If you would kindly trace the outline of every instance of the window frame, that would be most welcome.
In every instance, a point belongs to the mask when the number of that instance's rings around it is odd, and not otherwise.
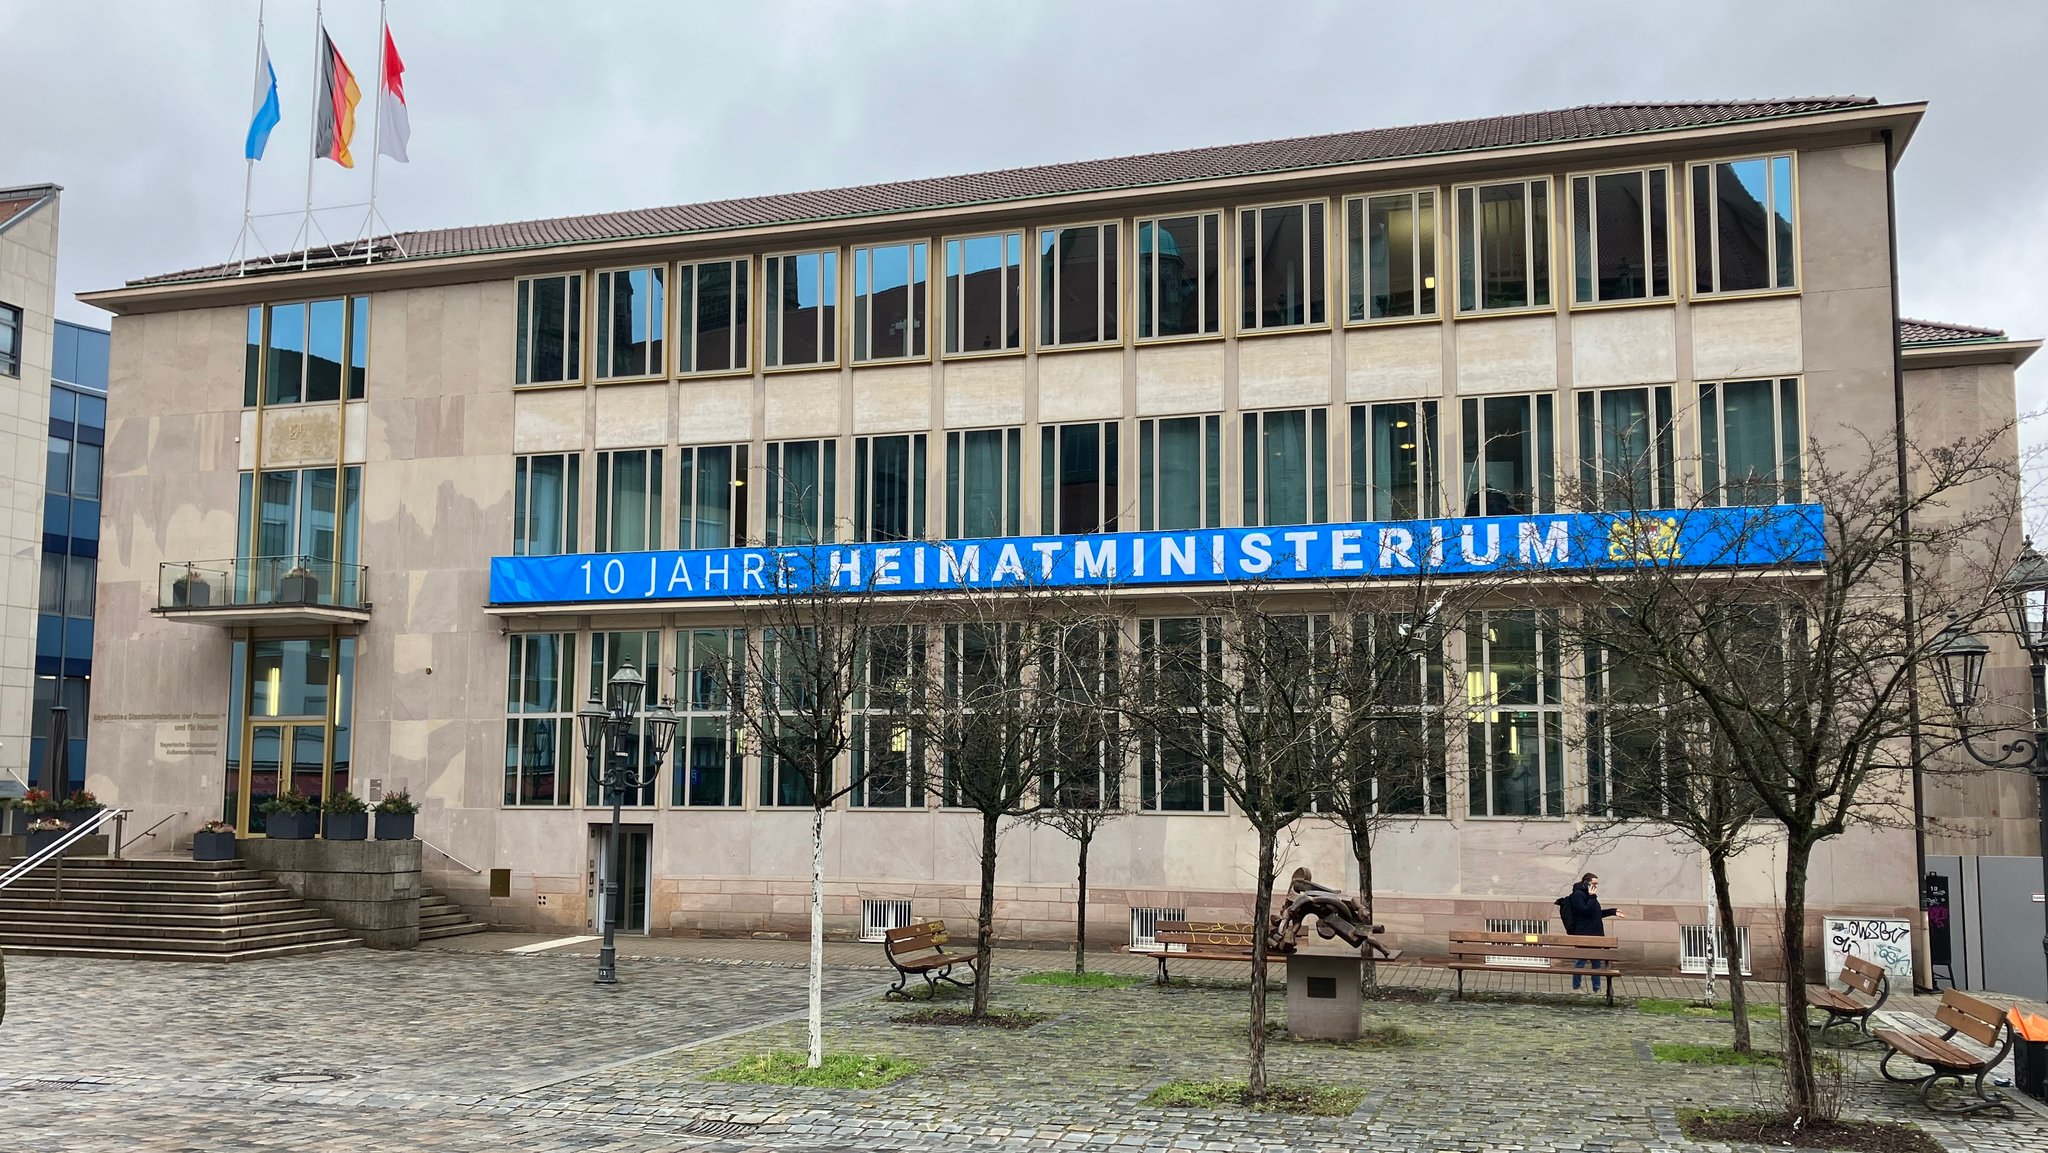
[[[514,632],[509,635],[505,671],[507,694],[503,713],[508,754],[514,725],[519,726],[521,750],[525,745],[525,726],[528,721],[552,721],[557,731],[555,756],[556,781],[552,800],[527,802],[523,799],[526,776],[523,758],[520,766],[519,785],[513,799],[506,799],[501,785],[499,809],[565,809],[575,807],[578,762],[583,759],[574,706],[581,699],[575,691],[580,671],[578,660],[579,632],[573,629],[562,631]],[[511,686],[524,681],[523,674],[531,655],[529,641],[540,636],[556,637],[556,682],[566,688],[565,710],[514,711]],[[569,738],[566,751],[559,730],[566,730]]]
[[[692,675],[701,672],[697,657],[698,634],[726,634],[726,670],[713,681],[713,694],[725,699],[735,684],[743,690],[747,650],[747,631],[740,627],[682,627],[673,629],[674,701],[677,723],[670,758],[673,763],[668,808],[713,811],[744,810],[747,806],[747,734],[743,725],[735,719],[728,698],[714,708],[695,708],[698,697],[691,687]],[[731,799],[721,805],[691,801],[690,785],[695,767],[687,758],[693,722],[712,721],[723,726],[727,751],[725,784]]]
[[[964,441],[969,434],[1000,433],[1003,442],[1004,494],[1005,505],[1000,516],[1005,528],[994,537],[1014,537],[1022,534],[1023,424],[946,429],[945,519],[947,539],[995,539],[963,536],[970,513],[965,506]]]
[[[1569,714],[1566,685],[1570,675],[1566,670],[1556,609],[1493,609],[1468,612],[1461,622],[1465,651],[1461,664],[1466,683],[1463,721],[1466,729],[1466,818],[1478,821],[1513,820],[1561,820],[1570,819],[1569,791],[1571,758],[1565,725]],[[1539,727],[1536,752],[1538,809],[1548,810],[1554,797],[1557,812],[1492,813],[1492,786],[1495,770],[1490,753],[1493,727],[1503,724],[1502,714],[1532,713]],[[1493,641],[1483,633],[1495,617],[1529,617],[1535,634],[1534,668],[1535,702],[1513,703],[1501,701],[1492,656]],[[1474,729],[1485,731],[1488,754],[1483,760],[1472,755]],[[1481,630],[1476,643],[1472,626],[1476,621]],[[1475,660],[1475,643],[1481,655]]]
[[[637,668],[650,683],[659,683],[665,638],[673,638],[678,630],[664,626],[645,628],[599,625],[582,634],[587,640],[585,663],[593,690],[606,702],[610,702],[609,683],[616,670],[612,657],[613,639],[638,638],[642,648]],[[622,808],[652,810],[661,807],[664,778],[675,773],[672,732],[669,750],[665,750],[656,773],[641,789],[623,791]],[[635,771],[644,768],[652,753],[652,734],[645,706],[632,723]],[[591,810],[610,806],[603,784],[603,773],[587,773],[582,807]]]
[[[1171,416],[1140,417],[1136,423],[1136,450],[1138,531],[1194,531],[1224,527],[1224,444],[1220,428],[1222,413],[1205,413]],[[1158,426],[1161,421],[1197,421],[1201,458],[1196,465],[1203,482],[1201,501],[1205,523],[1197,529],[1160,529],[1158,508],[1162,474]]]
[[[566,555],[581,552],[580,513],[582,452],[578,451],[515,454],[513,539],[512,550],[515,556]],[[561,521],[565,548],[555,553],[538,553],[531,551],[534,500],[533,496],[534,478],[532,461],[561,457],[565,462],[563,473],[565,491],[562,496]]]
[[[1220,730],[1209,728],[1206,744],[1217,764],[1205,767],[1201,776],[1202,808],[1169,808],[1165,806],[1167,768],[1162,764],[1162,750],[1156,736],[1142,732],[1137,738],[1137,792],[1132,809],[1138,815],[1163,815],[1218,817],[1230,814],[1231,809],[1220,766],[1226,754]],[[1162,626],[1169,621],[1197,621],[1203,663],[1207,670],[1200,679],[1204,701],[1179,707],[1182,714],[1198,719],[1208,706],[1208,689],[1211,679],[1221,674],[1224,659],[1222,618],[1199,614],[1191,616],[1138,616],[1135,621],[1135,651],[1141,684],[1133,687],[1148,703],[1159,682],[1158,667]]]
[[[1441,475],[1441,435],[1443,424],[1440,398],[1425,397],[1416,399],[1363,401],[1347,404],[1348,466],[1347,488],[1349,517],[1353,523],[1382,520],[1374,514],[1373,503],[1377,489],[1373,472],[1374,411],[1382,407],[1403,406],[1412,410],[1411,420],[1417,427],[1415,478],[1419,505],[1415,517],[1388,516],[1387,521],[1436,518],[1443,506],[1443,479]]]
[[[1030,282],[1032,304],[1025,309],[1034,319],[1032,348],[1039,352],[1060,352],[1072,350],[1122,347],[1127,318],[1123,315],[1124,295],[1121,285],[1106,283],[1123,268],[1123,241],[1128,227],[1122,218],[1095,218],[1032,228],[1033,246],[1027,255],[1033,267]],[[1044,236],[1094,228],[1098,250],[1096,286],[1097,300],[1096,332],[1109,328],[1110,335],[1090,341],[1060,342],[1048,338],[1048,332],[1056,336],[1063,312],[1044,308],[1048,298],[1056,299],[1058,280],[1048,280],[1043,276]],[[1115,229],[1115,252],[1103,253],[1103,229]]]
[[[659,551],[663,549],[666,493],[667,451],[665,445],[597,450],[593,471],[594,495],[593,535],[594,553],[610,553],[628,551]],[[609,513],[614,499],[613,490],[618,478],[614,460],[621,453],[647,453],[650,462],[645,529],[648,541],[646,549],[621,550],[612,538]]]
[[[349,292],[338,297],[326,295],[266,302],[247,306],[246,312],[256,319],[256,354],[252,363],[245,353],[243,408],[279,408],[326,404],[345,404],[366,399],[369,370],[369,293]],[[299,350],[300,366],[297,399],[269,401],[272,319],[275,308],[297,306],[306,309],[302,340],[306,347]],[[313,326],[312,309],[315,304],[340,303],[341,309],[342,339],[337,361],[339,394],[333,399],[306,400],[311,371]],[[359,383],[355,361],[360,345],[364,347]],[[249,333],[245,332],[245,351]]]
[[[1675,385],[1664,383],[1573,389],[1574,469],[1581,490],[1579,503],[1588,511],[1621,512],[1678,509],[1678,418],[1675,405]],[[1652,425],[1649,431],[1650,441],[1645,451],[1656,458],[1650,501],[1628,508],[1609,508],[1604,478],[1610,473],[1604,455],[1604,415],[1600,401],[1607,393],[1644,392]]]
[[[931,810],[934,799],[929,777],[931,765],[924,735],[919,726],[901,717],[887,695],[876,692],[875,677],[878,648],[873,637],[882,631],[900,635],[905,667],[899,678],[912,699],[904,704],[913,711],[926,705],[918,698],[926,683],[927,662],[931,659],[929,628],[924,622],[864,625],[857,641],[855,686],[848,702],[847,788],[844,805],[848,810],[914,812]],[[884,725],[890,745],[901,739],[904,748],[887,750],[902,757],[901,803],[872,801],[868,779],[874,727]]]
[[[756,319],[753,296],[757,281],[753,255],[744,255],[680,261],[673,268],[674,281],[666,290],[675,303],[675,327],[671,343],[676,347],[670,357],[677,378],[704,379],[726,376],[752,376]],[[732,366],[718,369],[696,368],[698,331],[698,273],[702,268],[726,265],[730,276],[735,271],[745,279],[744,291],[732,294],[739,316],[736,332],[728,337],[727,350]]]
[[[671,311],[670,299],[672,266],[665,263],[633,264],[598,268],[591,271],[591,311],[598,340],[593,343],[591,379],[594,384],[667,380],[672,352],[669,330]],[[601,315],[601,302],[608,291],[615,292],[620,279],[640,272],[650,273],[649,283],[659,297],[658,308],[650,301],[642,311],[650,326],[649,344],[659,348],[650,347],[648,371],[639,373],[607,374],[602,367],[616,352],[610,345],[611,335],[609,320]]]
[[[847,318],[847,362],[854,366],[923,363],[932,360],[933,292],[929,237],[919,237],[849,246],[848,252],[852,275],[848,291]],[[859,287],[863,273],[863,256],[867,257],[867,277],[872,280],[872,254],[878,249],[909,248],[913,277],[920,257],[923,265],[922,292],[914,282],[906,286],[912,319],[921,317],[923,323],[914,329],[913,350],[901,355],[881,356],[860,356],[858,350],[864,342],[871,353],[875,343],[871,315],[867,317],[869,331],[862,333],[864,299]]]
[[[1366,327],[1442,321],[1446,292],[1444,207],[1445,197],[1440,186],[1431,185],[1373,191],[1344,197],[1341,204],[1344,251],[1344,275],[1345,327]],[[1360,207],[1360,229],[1367,227],[1372,200],[1401,196],[1408,197],[1417,220],[1421,219],[1416,199],[1424,194],[1431,197],[1431,242],[1426,247],[1417,240],[1412,265],[1417,294],[1425,290],[1433,293],[1432,308],[1427,312],[1418,311],[1408,316],[1370,317],[1372,293],[1369,273],[1360,273],[1352,267],[1352,204]],[[1360,317],[1351,315],[1353,287],[1359,287]],[[1354,275],[1367,276],[1364,285],[1354,286]],[[1435,280],[1434,286],[1424,286],[1425,278]]]
[[[844,338],[846,297],[845,279],[842,275],[843,247],[833,246],[775,251],[760,255],[760,284],[761,372],[766,373],[799,372],[838,368],[845,362]],[[832,313],[829,323],[821,314],[816,327],[821,346],[829,339],[832,356],[824,359],[794,364],[782,362],[782,351],[774,344],[785,337],[781,324],[774,285],[770,283],[769,269],[771,262],[796,260],[808,256],[814,256],[831,259],[831,291],[820,293],[820,312],[829,307]]]
[[[12,333],[12,339],[9,346],[0,346],[0,375],[18,378],[22,375],[22,353],[25,316],[23,308],[0,302],[0,331]]]
[[[681,550],[740,547],[747,543],[749,490],[750,442],[717,444],[686,444],[678,446],[676,480],[678,504],[678,533],[676,547]],[[702,504],[699,493],[700,482],[698,464],[702,451],[726,449],[732,453],[726,512],[730,530],[728,543],[721,545],[702,545],[695,543],[699,528],[696,511]]]
[[[1236,225],[1233,237],[1233,261],[1236,283],[1234,333],[1239,336],[1316,331],[1331,329],[1332,261],[1331,201],[1327,196],[1236,205],[1232,210]],[[1320,320],[1310,319],[1298,324],[1272,325],[1246,323],[1245,311],[1248,306],[1258,316],[1263,303],[1243,289],[1246,274],[1244,246],[1247,234],[1244,225],[1244,214],[1255,213],[1262,219],[1265,210],[1286,208],[1314,208],[1320,212],[1322,220],[1322,248],[1319,277],[1304,273],[1304,290],[1310,292],[1307,311],[1312,316],[1317,300],[1312,290],[1320,283],[1322,315]],[[1254,229],[1250,234],[1256,246],[1253,280],[1259,282],[1266,254],[1261,233]],[[1305,211],[1303,226],[1304,259],[1309,255],[1309,218]]]
[[[1121,531],[1123,523],[1122,507],[1123,423],[1120,419],[1073,421],[1040,424],[1039,482],[1039,509],[1040,535],[1095,535]],[[1096,508],[1097,513],[1096,528],[1085,530],[1066,529],[1058,526],[1064,480],[1060,466],[1065,462],[1064,443],[1066,429],[1094,427],[1097,437],[1093,461],[1097,475]]]
[[[1131,223],[1129,290],[1131,294],[1131,343],[1139,345],[1222,339],[1227,335],[1230,307],[1229,277],[1224,268],[1232,237],[1228,229],[1229,208],[1208,208],[1132,218]],[[1140,295],[1149,293],[1153,328],[1158,327],[1158,266],[1155,258],[1152,275],[1147,276],[1142,267],[1144,257],[1140,237],[1149,225],[1155,232],[1162,222],[1189,219],[1200,221],[1211,218],[1216,221],[1215,252],[1202,254],[1205,261],[1197,275],[1198,286],[1212,278],[1215,282],[1213,301],[1198,288],[1196,312],[1204,325],[1213,305],[1215,316],[1214,327],[1197,333],[1158,335],[1147,335],[1142,322],[1146,312],[1139,307]]]
[[[514,281],[514,333],[515,347],[513,388],[558,388],[584,385],[586,381],[585,360],[590,354],[585,337],[585,314],[591,307],[591,296],[584,269],[516,277]],[[535,381],[521,378],[531,376],[533,342],[530,324],[523,333],[522,325],[532,309],[521,304],[521,290],[525,289],[529,300],[535,295],[530,286],[541,280],[564,279],[565,376],[558,380]],[[265,347],[268,338],[266,317]]]
[[[1330,435],[1330,404],[1241,410],[1239,423],[1240,449],[1237,494],[1239,498],[1239,523],[1245,527],[1282,527],[1330,523],[1330,489],[1332,454]],[[1297,412],[1306,414],[1304,430],[1308,489],[1304,495],[1306,521],[1267,521],[1262,510],[1271,487],[1263,463],[1268,435],[1268,417]],[[1256,436],[1256,451],[1246,451],[1244,440]]]
[[[1676,255],[1678,228],[1676,205],[1678,198],[1675,185],[1678,175],[1672,164],[1652,164],[1570,172],[1564,177],[1567,268],[1564,276],[1570,283],[1571,311],[1672,303],[1678,296],[1679,262]],[[1652,172],[1665,173],[1664,233],[1667,291],[1661,294],[1647,292],[1641,296],[1608,300],[1599,298],[1598,182],[1600,177],[1637,174],[1646,196],[1643,215],[1646,281],[1654,289],[1654,218],[1647,200],[1649,177]],[[1591,248],[1593,299],[1581,300],[1578,295],[1578,261],[1580,256],[1578,222],[1577,184],[1587,180],[1592,218],[1587,225]]]
[[[1799,150],[1783,150],[1725,155],[1686,161],[1684,173],[1687,299],[1716,300],[1797,294],[1802,291],[1802,232],[1800,198],[1801,188]],[[1701,239],[1696,232],[1699,210],[1695,195],[1695,171],[1704,168],[1711,173],[1715,166],[1751,160],[1765,161],[1767,180],[1772,179],[1771,162],[1781,157],[1789,161],[1792,245],[1791,261],[1792,284],[1756,289],[1726,290],[1719,288],[1719,212],[1713,210],[1711,231],[1705,241],[1713,258],[1709,276],[1715,287],[1704,291],[1699,288],[1698,252]],[[1777,270],[1775,228],[1771,237],[1773,278]],[[1709,176],[1717,188],[1718,174]]]
[[[1557,509],[1557,478],[1560,461],[1558,394],[1551,391],[1459,395],[1456,508],[1462,517],[1549,515]],[[1486,451],[1485,413],[1487,401],[1512,398],[1528,401],[1531,418],[1527,433],[1533,441],[1528,462],[1532,478],[1531,507],[1527,513],[1488,511],[1484,505],[1472,512],[1471,503],[1482,491],[1492,491],[1477,482],[1483,479]],[[1476,460],[1467,458],[1467,435],[1475,425],[1466,415],[1467,405],[1477,416],[1478,435],[1476,444],[1479,454]],[[1548,417],[1548,447],[1544,445],[1546,412]]]
[[[765,442],[762,456],[766,499],[762,527],[766,547],[797,546],[838,543],[838,446],[839,438],[834,436],[777,439]],[[809,541],[791,541],[784,530],[785,512],[790,506],[784,487],[784,461],[787,449],[795,445],[818,445],[818,491],[815,496],[817,520],[812,526],[815,536]]]
[[[929,520],[930,433],[923,431],[917,432],[865,434],[853,439],[854,490],[851,541],[856,543],[901,541],[914,542],[926,539]],[[874,535],[876,518],[872,515],[877,487],[873,476],[875,464],[873,441],[897,439],[906,439],[910,459],[909,490],[904,499],[909,529],[905,536],[879,537]]]
[[[1770,382],[1771,388],[1777,499],[1770,503],[1799,503],[1805,498],[1807,483],[1805,460],[1808,404],[1804,395],[1805,378],[1803,374],[1696,382],[1695,389],[1697,415],[1694,424],[1699,472],[1699,496],[1702,504],[1719,507],[1769,507],[1729,503],[1721,496],[1727,489],[1725,404],[1719,399],[1726,385]],[[1789,395],[1797,406],[1796,427],[1788,429],[1785,417],[1785,401]],[[1709,481],[1709,434],[1714,438],[1713,479]]]
[[[1457,289],[1453,313],[1458,318],[1553,313],[1558,309],[1556,242],[1556,186],[1550,174],[1539,176],[1459,183],[1451,186],[1451,216],[1455,233],[1452,253],[1453,279]],[[1516,184],[1524,189],[1525,256],[1530,264],[1534,263],[1534,240],[1540,235],[1544,242],[1544,268],[1540,276],[1532,274],[1525,277],[1525,286],[1531,297],[1540,286],[1547,297],[1543,302],[1493,308],[1483,305],[1485,270],[1479,250],[1472,253],[1472,284],[1474,306],[1468,309],[1464,306],[1466,225],[1462,212],[1462,193],[1472,192],[1475,215],[1478,211],[1480,190]],[[1544,223],[1540,231],[1535,224],[1530,189],[1540,184],[1544,188]]]
[[[963,318],[965,314],[967,272],[961,272],[960,300],[953,300],[949,288],[942,283],[935,284],[941,299],[932,321],[941,333],[937,348],[938,358],[948,360],[1024,355],[1030,344],[1028,337],[1033,330],[1028,301],[1028,286],[1026,282],[1027,244],[1033,231],[1026,226],[1009,230],[951,234],[940,237],[941,266],[934,278],[937,282],[951,278],[950,265],[953,244],[961,245],[963,268],[965,264],[965,245],[971,241],[995,238],[1004,239],[1007,258],[1007,242],[1014,237],[1019,261],[1016,265],[1017,297],[1013,313],[1006,292],[1000,296],[1005,334],[1014,326],[1018,341],[1012,346],[993,349],[954,350],[949,346],[966,326],[954,324],[952,310],[957,306]]]

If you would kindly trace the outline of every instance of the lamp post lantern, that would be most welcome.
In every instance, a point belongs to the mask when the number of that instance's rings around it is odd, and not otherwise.
[[[608,683],[610,702],[601,699],[597,688],[577,717],[590,772],[600,781],[610,801],[612,813],[600,917],[603,936],[596,984],[617,984],[614,936],[621,896],[620,855],[621,809],[625,792],[646,787],[656,779],[672,738],[677,719],[667,699],[643,713],[640,706],[647,682],[630,661],[624,662]],[[642,758],[635,758],[636,724],[644,720],[648,743]]]
[[[2044,883],[2048,883],[2048,562],[2028,540],[2015,564],[1995,586],[2015,633],[2029,657],[2031,732],[2003,744],[1994,755],[1980,751],[1971,740],[1969,729],[1960,725],[1964,747],[1976,761],[1990,767],[2025,767],[2034,774],[2037,784],[2039,829],[2043,856]],[[1949,707],[1960,716],[1977,705],[1983,668],[1990,649],[1985,642],[1952,622],[1937,638],[1933,646],[1937,677]],[[2048,963],[2048,930],[2043,932],[2044,963]]]

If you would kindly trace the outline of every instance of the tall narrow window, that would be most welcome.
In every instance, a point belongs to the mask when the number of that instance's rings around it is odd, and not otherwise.
[[[612,677],[628,660],[651,685],[659,682],[658,672],[661,668],[661,632],[652,630],[592,632],[588,676],[594,693],[608,702],[608,686]],[[637,772],[642,772],[653,760],[655,749],[643,707],[642,716],[633,723],[630,765]],[[644,788],[626,790],[622,795],[625,806],[653,807],[658,793],[657,782],[651,780]],[[588,774],[585,804],[592,806],[610,805],[609,791],[602,787],[601,774]],[[580,736],[572,733],[577,751],[581,751]]]
[[[0,304],[0,374],[18,378],[21,374],[22,310],[15,306]]]
[[[853,249],[854,281],[852,337],[854,362],[863,362],[924,357],[927,353],[928,270],[928,245],[923,241]]]
[[[304,398],[305,370],[307,353],[308,303],[271,306],[268,323],[264,367],[264,403],[271,405],[303,403]]]
[[[264,363],[266,307],[258,305],[247,309],[245,351],[243,407],[256,407],[259,402]],[[14,311],[17,332],[14,338],[18,345],[19,309]],[[6,306],[0,306],[0,323],[5,321]]]
[[[1008,351],[1021,348],[1022,232],[1012,232],[946,240],[945,327],[945,353],[962,354]]]
[[[923,741],[906,719],[920,683],[926,634],[922,626],[897,625],[866,628],[857,654],[859,679],[852,697],[851,755],[852,787],[850,805],[863,808],[912,808],[926,805]]]
[[[580,488],[580,454],[566,453],[515,457],[514,555],[556,555],[577,552],[580,542],[578,527]]]
[[[337,475],[333,468],[242,473],[237,539],[243,560],[236,577],[235,598],[255,603],[288,602],[360,605],[358,561],[360,540],[361,466],[347,466]]]
[[[1117,341],[1119,231],[1115,222],[1039,229],[1040,346],[1049,347],[1102,343]]]
[[[1137,250],[1136,317],[1138,339],[1148,339],[1217,334],[1220,330],[1220,212],[1141,220],[1136,225]]]
[[[766,452],[768,514],[767,545],[802,545],[836,540],[837,442],[833,439],[769,442]]]
[[[1221,779],[1222,749],[1220,734],[1202,722],[1203,715],[1213,704],[1210,691],[1220,675],[1222,662],[1220,622],[1213,618],[1150,618],[1137,621],[1141,674],[1146,679],[1139,692],[1149,704],[1175,709],[1186,715],[1191,738],[1168,740],[1149,735],[1140,741],[1140,809],[1151,811],[1222,812],[1225,804]]]
[[[555,806],[572,804],[574,767],[582,751],[575,718],[576,635],[572,633],[512,634],[508,660],[503,804],[507,806]]]
[[[1671,385],[1581,392],[1577,398],[1580,498],[1588,508],[1616,511],[1674,507],[1676,503],[1675,460]]]
[[[687,549],[737,547],[747,543],[747,505],[748,445],[721,446],[685,446],[679,450],[678,480],[680,508],[678,546]]]
[[[1220,416],[1209,415],[1139,420],[1138,429],[1139,530],[1143,531],[1211,528],[1222,525]]]
[[[1457,188],[1459,308],[1466,312],[1550,306],[1548,179],[1531,180]]]
[[[1118,494],[1119,462],[1119,424],[1114,421],[1043,427],[1041,451],[1041,532],[1048,534],[1082,534],[1118,531],[1120,502]]]
[[[1437,430],[1438,409],[1435,400],[1352,405],[1350,419],[1351,515],[1353,520],[1399,520],[1435,517],[1438,505]]]
[[[678,372],[683,374],[743,371],[749,366],[748,290],[749,258],[739,258],[679,265],[675,285],[680,317]]]
[[[1318,202],[1240,210],[1239,236],[1241,267],[1241,329],[1249,331],[1323,324],[1327,319],[1326,301],[1325,204]]]
[[[350,319],[348,333],[348,399],[355,400],[363,399],[366,393],[367,370],[369,355],[370,331],[369,325],[370,301],[369,296],[354,296],[350,302]]]
[[[1069,809],[1118,808],[1123,794],[1123,743],[1119,738],[1122,721],[1115,710],[1098,705],[1116,699],[1118,678],[1122,675],[1119,662],[1120,633],[1116,625],[1086,624],[1078,626],[1047,626],[1036,639],[1039,684],[1051,686],[1058,702],[1048,727],[1054,751],[1050,764],[1039,774],[1039,804]]]
[[[303,399],[307,403],[339,401],[343,395],[347,315],[346,303],[342,298],[309,302]]]
[[[581,380],[582,273],[569,274],[521,279],[516,287],[516,314],[515,383],[522,385]]]
[[[1445,673],[1443,629],[1435,624],[1421,626],[1407,613],[1355,617],[1352,659],[1365,667],[1354,672],[1376,704],[1371,720],[1359,729],[1356,738],[1364,747],[1354,751],[1359,763],[1374,767],[1369,781],[1371,809],[1384,814],[1442,816],[1447,814],[1447,737],[1444,724]],[[1418,637],[1414,630],[1425,627],[1429,632]]]
[[[814,700],[811,675],[817,671],[814,660],[807,659],[806,654],[816,655],[818,643],[815,631],[804,626],[770,631],[763,639],[767,682],[752,687],[752,691],[776,693],[781,697],[780,710],[787,716],[809,708]],[[759,802],[762,807],[810,807],[813,797],[813,781],[805,766],[764,750],[760,759]],[[822,765],[819,783],[829,795],[836,779],[835,765]]]
[[[679,630],[675,638],[677,663],[674,708],[678,716],[673,755],[677,765],[672,787],[672,803],[677,806],[730,807],[743,805],[744,744],[732,719],[729,694],[744,667],[745,633],[736,629]]]
[[[769,256],[763,261],[765,365],[770,368],[835,363],[837,356],[838,250]]]
[[[1622,653],[1594,643],[1585,648],[1587,810],[1593,814],[1612,817],[1652,818],[1664,815],[1678,779],[1674,742],[1678,739],[1661,688]]]
[[[920,540],[926,535],[927,484],[927,433],[864,437],[855,439],[855,541]]]
[[[1792,157],[1782,155],[1691,165],[1690,170],[1694,277],[1696,294],[1732,293],[1788,289],[1796,286],[1796,244]]]
[[[1582,304],[1669,297],[1672,293],[1670,276],[1668,190],[1669,169],[1661,168],[1579,176],[1571,179],[1574,277],[1574,302]]]
[[[659,550],[662,546],[663,449],[636,449],[599,452],[597,459],[596,552],[621,552]]]
[[[600,271],[596,275],[597,359],[595,375],[598,380],[659,375],[665,372],[664,341],[667,313],[664,266]]]
[[[1243,413],[1243,520],[1246,525],[1285,525],[1327,522],[1328,518],[1328,409],[1316,408]]]
[[[1802,490],[1801,456],[1803,444],[1798,380],[1790,379],[1700,384],[1701,470],[1703,494],[1709,503],[1727,505],[1763,505],[1800,502]]]
[[[1463,508],[1466,516],[1522,515],[1552,512],[1555,504],[1555,430],[1554,398],[1547,394],[1467,398],[1462,401]]]
[[[1348,319],[1353,322],[1434,316],[1437,312],[1436,247],[1436,193],[1432,190],[1417,190],[1347,200]]]
[[[1555,817],[1563,815],[1563,744],[1557,638],[1547,616],[1534,610],[1474,614],[1466,620],[1468,735],[1471,816],[1480,817]]]
[[[981,538],[1017,535],[1020,531],[1021,430],[1014,428],[947,432],[947,534],[949,538]]]

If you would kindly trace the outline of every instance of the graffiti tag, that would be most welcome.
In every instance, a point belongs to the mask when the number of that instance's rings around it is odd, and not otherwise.
[[[1826,975],[1832,979],[1844,966],[1846,958],[1852,955],[1881,966],[1896,980],[1911,981],[1913,973],[1911,923],[1903,919],[1840,917],[1825,917],[1823,923]]]

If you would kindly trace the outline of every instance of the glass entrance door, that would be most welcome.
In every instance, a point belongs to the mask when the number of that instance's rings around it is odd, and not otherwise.
[[[286,791],[323,801],[330,793],[326,758],[327,728],[320,719],[305,723],[260,723],[252,725],[248,745],[250,752],[243,769],[241,810],[237,815],[237,825],[244,833],[259,834],[265,832],[265,804]],[[331,787],[337,789],[347,787],[344,779]]]
[[[233,821],[241,833],[260,836],[266,828],[265,804],[288,792],[322,802],[351,785],[351,726],[354,638],[330,636],[311,638],[262,638],[235,642],[234,687],[223,819]]]
[[[621,886],[620,907],[616,930],[621,932],[647,933],[649,921],[648,908],[651,828],[626,826],[620,831]],[[592,910],[591,929],[601,933],[603,929],[603,908],[607,895],[610,831],[608,825],[591,827],[592,888],[588,907]]]

